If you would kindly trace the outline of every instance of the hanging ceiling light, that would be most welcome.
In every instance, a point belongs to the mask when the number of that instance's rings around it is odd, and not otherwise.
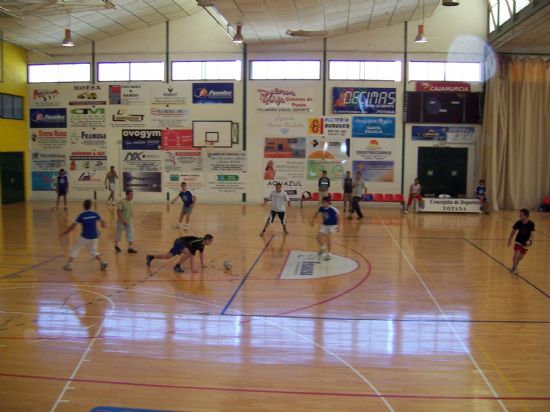
[[[237,44],[242,44],[244,41],[244,39],[241,32],[242,28],[242,26],[241,24],[237,24],[236,27],[236,33],[233,38],[232,41]]]
[[[415,42],[418,43],[424,43],[429,42],[424,34],[424,0],[422,0],[422,24],[419,24],[417,34],[415,38]]]
[[[72,47],[74,46],[74,42],[72,40],[72,34],[70,28],[70,14],[68,14],[68,28],[65,29],[65,34],[63,39],[61,45],[67,47]]]
[[[458,6],[459,4],[459,2],[454,0],[442,0],[442,5],[445,6]]]

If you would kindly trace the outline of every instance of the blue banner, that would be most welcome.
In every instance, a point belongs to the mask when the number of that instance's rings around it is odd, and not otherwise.
[[[124,129],[122,132],[122,145],[124,150],[161,150],[162,130],[158,129]]]
[[[234,101],[234,83],[193,83],[192,88],[193,104],[232,104]]]
[[[363,138],[367,137],[386,138],[395,138],[395,117],[371,117],[363,116],[361,117],[352,117],[352,137],[358,137]]]
[[[475,143],[475,127],[467,127],[469,126],[460,127],[424,126],[412,126],[412,140],[435,141],[444,141],[452,143]]]
[[[58,171],[33,171],[31,179],[32,191],[51,191],[56,189]]]
[[[30,128],[67,128],[67,115],[66,108],[41,108],[39,109],[30,109]]]
[[[333,113],[369,114],[396,114],[396,88],[355,88],[353,87],[343,88],[333,87]]]

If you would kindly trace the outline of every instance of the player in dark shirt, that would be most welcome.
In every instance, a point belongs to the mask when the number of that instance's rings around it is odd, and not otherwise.
[[[510,246],[512,242],[512,238],[516,235],[514,245],[513,265],[511,269],[511,273],[517,273],[517,267],[520,261],[523,259],[529,248],[533,243],[535,228],[535,224],[529,220],[529,209],[521,209],[519,215],[520,219],[514,224],[508,240],[508,246]]]
[[[57,196],[56,205],[53,210],[58,209],[61,197],[63,197],[64,209],[67,210],[67,196],[69,189],[69,185],[68,178],[64,169],[62,167],[59,171],[57,178],[56,190]]]
[[[165,254],[147,255],[146,260],[147,266],[151,266],[152,259],[170,259],[177,255],[181,255],[181,256],[178,262],[174,267],[174,271],[179,272],[184,272],[184,269],[180,266],[191,256],[191,269],[194,274],[200,271],[194,268],[194,256],[198,250],[200,253],[201,268],[205,268],[204,259],[204,247],[211,244],[213,241],[213,236],[207,233],[204,237],[188,236],[177,238],[169,252]]]

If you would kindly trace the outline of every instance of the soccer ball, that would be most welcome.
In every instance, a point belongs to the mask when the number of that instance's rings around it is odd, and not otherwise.
[[[225,270],[229,271],[230,269],[231,271],[232,266],[232,262],[230,260],[226,260],[223,265],[224,265]]]

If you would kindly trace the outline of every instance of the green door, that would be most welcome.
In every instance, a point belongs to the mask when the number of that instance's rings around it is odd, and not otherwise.
[[[25,199],[24,163],[24,152],[0,152],[1,193],[2,204],[6,204],[18,202],[23,202]]]

